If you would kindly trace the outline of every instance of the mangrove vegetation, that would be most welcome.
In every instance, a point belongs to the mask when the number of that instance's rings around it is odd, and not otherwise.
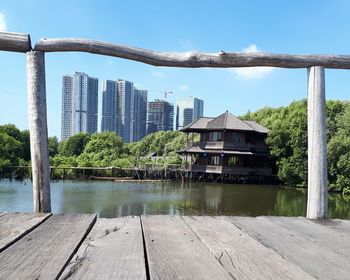
[[[176,151],[186,146],[186,135],[178,131],[161,131],[146,136],[141,141],[129,144],[123,142],[121,138],[113,132],[96,133],[92,135],[85,133],[79,133],[64,141],[59,142],[57,137],[49,137],[50,165],[56,167],[103,167],[130,168],[135,165],[155,163],[163,165],[184,164]],[[272,160],[276,163],[277,176],[283,185],[298,187],[306,187],[307,181],[307,104],[306,100],[292,102],[289,106],[274,108],[266,107],[254,112],[250,112],[240,117],[243,119],[256,121],[267,127],[270,131],[267,140]],[[327,115],[327,152],[329,172],[329,188],[335,191],[350,192],[350,103],[345,101],[335,101],[329,100],[326,105]],[[12,124],[0,125],[0,176],[4,177],[9,166],[30,166],[30,153],[29,132],[25,130],[21,131]],[[197,135],[195,141],[199,140]]]

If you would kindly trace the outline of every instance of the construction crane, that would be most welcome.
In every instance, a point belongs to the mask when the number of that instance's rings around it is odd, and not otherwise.
[[[165,89],[166,90],[154,90],[150,89],[152,90],[148,90],[148,93],[152,93],[155,94],[155,93],[159,94],[159,93],[163,95],[164,97],[164,101],[168,101],[167,100],[169,94],[174,94],[174,92],[173,91],[169,91]]]
[[[167,101],[168,94],[173,94],[173,92],[171,91],[164,90],[163,94],[164,92],[164,100]]]

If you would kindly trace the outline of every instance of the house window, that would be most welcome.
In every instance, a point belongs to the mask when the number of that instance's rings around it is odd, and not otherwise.
[[[239,144],[243,142],[242,135],[239,133],[235,132],[231,132],[229,135],[229,141],[235,144]]]
[[[239,158],[235,156],[231,156],[230,158],[229,156],[228,162],[228,166],[233,167],[237,166],[239,162]]]
[[[222,132],[211,132],[209,135],[209,141],[222,141]]]
[[[218,156],[211,156],[210,161],[210,165],[219,165],[220,163],[220,157]]]

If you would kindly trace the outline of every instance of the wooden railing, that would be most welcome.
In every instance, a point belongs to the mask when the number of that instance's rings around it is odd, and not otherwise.
[[[196,165],[192,165],[191,170],[193,171],[200,172],[215,173],[219,174],[248,175],[272,175],[272,169],[270,168],[261,168],[239,167],[222,166],[210,165],[200,165],[194,164]]]
[[[256,145],[248,143],[235,143],[227,141],[203,141],[198,144],[202,149],[206,149],[231,150],[246,151],[267,152],[267,146],[261,145]]]
[[[157,66],[186,67],[194,68],[203,67],[216,67],[220,68],[235,67],[250,67],[265,66],[285,68],[308,68],[308,196],[307,217],[313,219],[321,219],[327,217],[328,202],[327,189],[326,131],[325,96],[325,68],[344,69],[350,69],[350,55],[298,55],[263,53],[228,52],[222,51],[215,53],[186,52],[182,53],[168,53],[97,41],[82,39],[67,38],[57,39],[40,39],[32,50],[29,34],[8,33],[0,32],[0,50],[27,53],[27,70],[29,113],[29,128],[30,132],[33,181],[34,207],[35,211],[51,212],[49,166],[46,102],[45,62],[45,52],[61,52],[76,51],[111,56],[133,60]]]

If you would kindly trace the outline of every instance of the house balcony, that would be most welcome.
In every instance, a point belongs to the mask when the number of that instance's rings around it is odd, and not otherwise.
[[[220,166],[214,165],[198,165],[196,164],[189,168],[194,172],[213,173],[217,174],[221,174],[242,175],[263,175],[267,176],[272,175],[272,169],[270,168],[263,168],[241,167]]]
[[[248,143],[235,143],[224,141],[202,141],[204,142],[199,142],[199,145],[201,149],[206,150],[232,150],[243,151],[262,152],[267,152],[267,146],[265,145],[255,145]]]

